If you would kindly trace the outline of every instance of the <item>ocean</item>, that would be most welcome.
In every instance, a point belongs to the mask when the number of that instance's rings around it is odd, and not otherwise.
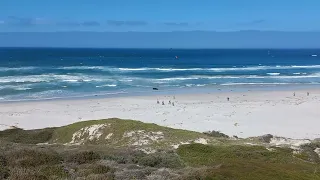
[[[231,86],[257,86],[261,87],[295,85],[309,85],[320,84],[320,49],[198,49],[82,49],[60,48],[0,48],[0,101],[23,100],[31,100],[59,98],[81,97],[103,95],[133,94],[137,92],[150,93],[154,92],[153,87],[161,91],[194,88],[214,89]]]

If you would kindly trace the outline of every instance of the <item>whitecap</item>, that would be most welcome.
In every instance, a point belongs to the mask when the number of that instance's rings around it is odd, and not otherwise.
[[[62,81],[66,82],[78,82],[78,80],[74,79],[66,79]]]
[[[107,68],[103,66],[66,66],[64,67],[59,67],[55,69],[73,70],[92,70],[97,69],[101,70]]]
[[[18,87],[13,89],[20,91],[29,90],[33,88],[23,87]]]
[[[224,83],[219,85],[225,86],[240,85],[280,85],[293,84],[291,83]]]
[[[267,74],[273,76],[277,76],[281,74],[279,73],[267,73]]]
[[[104,87],[116,87],[118,85],[112,84],[108,84],[104,85],[96,86],[97,88]]]
[[[38,69],[38,67],[28,66],[30,67],[0,67],[0,71],[28,71]]]

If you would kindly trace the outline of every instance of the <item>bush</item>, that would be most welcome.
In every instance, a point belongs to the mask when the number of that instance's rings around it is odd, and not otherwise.
[[[213,131],[204,132],[203,134],[207,135],[211,137],[215,137],[219,138],[223,137],[221,138],[229,138],[229,136],[225,134],[220,132],[221,131],[217,131],[211,130]]]
[[[179,176],[179,174],[174,173],[167,169],[158,169],[158,170],[151,173],[152,174],[147,177],[148,180],[168,180],[177,179]]]
[[[7,159],[2,155],[0,155],[0,168],[3,167],[7,166]]]
[[[9,174],[9,169],[6,167],[1,167],[0,165],[0,179],[5,179],[9,177],[10,173]]]
[[[113,172],[110,167],[98,164],[81,164],[83,165],[79,165],[76,169],[75,176],[78,177],[82,177],[86,179],[87,179],[88,176],[97,174],[104,175],[108,174],[109,175],[113,174]]]
[[[186,171],[179,177],[175,180],[221,180],[234,179],[232,178],[228,178],[221,176],[217,174],[215,176],[214,172],[213,174],[214,168],[203,167],[201,168],[189,169]]]
[[[93,174],[103,174],[107,173],[112,169],[108,166],[106,166],[98,164],[98,165],[93,166],[92,171]]]
[[[140,151],[134,151],[124,150],[126,151],[116,152],[112,154],[106,155],[105,154],[104,159],[115,161],[120,164],[137,164],[140,158],[141,158],[147,155],[146,154]]]
[[[151,172],[147,170],[143,169],[138,169],[140,170],[130,170],[120,171],[115,173],[115,179],[123,179],[130,180],[128,179],[132,180],[131,179],[135,180],[135,179],[137,180],[144,179],[151,174]]]
[[[139,160],[138,164],[146,166],[155,167],[159,167],[174,168],[178,168],[183,167],[183,163],[181,159],[180,159],[178,155],[171,153],[157,153],[153,154],[150,154],[140,159]]]
[[[35,144],[48,142],[51,138],[55,129],[56,128],[49,128],[38,130],[25,130],[18,128],[14,128],[16,129],[9,129],[2,131],[0,131],[0,139],[3,139],[10,142],[28,144]]]
[[[81,164],[91,163],[96,161],[100,159],[100,155],[98,153],[91,151],[84,151],[82,152],[78,152],[80,153],[73,154],[68,157],[67,156],[67,161],[70,162]]]
[[[45,176],[41,174],[37,171],[33,169],[18,168],[15,168],[11,169],[10,175],[8,179],[11,180],[46,180],[49,179]]]
[[[30,167],[34,167],[42,165],[51,165],[58,164],[60,163],[62,159],[59,154],[53,151],[47,150],[43,150],[25,149],[19,149],[21,150],[16,150],[11,152],[7,154],[8,163],[12,166]]]
[[[257,138],[262,142],[266,143],[270,143],[272,138],[273,138],[273,135],[269,134],[265,134],[267,135],[264,135]]]
[[[45,166],[40,168],[39,172],[44,175],[50,178],[52,177],[59,178],[59,179],[68,177],[68,174],[66,170],[60,165],[56,165],[54,166]]]
[[[111,174],[92,174],[88,176],[84,179],[89,180],[113,180],[114,178],[115,177]]]

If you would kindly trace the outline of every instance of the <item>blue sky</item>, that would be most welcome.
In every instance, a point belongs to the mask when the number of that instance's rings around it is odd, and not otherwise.
[[[284,48],[320,48],[320,0],[196,0],[0,0],[0,46],[11,47],[84,47],[151,48],[155,47],[162,48]]]
[[[208,0],[100,0],[56,0],[52,1],[40,0],[0,0],[0,32],[43,32],[66,31],[106,31],[121,32],[132,31],[153,32],[188,31],[198,30],[211,31],[237,31],[241,30],[304,31],[320,31],[320,0]]]

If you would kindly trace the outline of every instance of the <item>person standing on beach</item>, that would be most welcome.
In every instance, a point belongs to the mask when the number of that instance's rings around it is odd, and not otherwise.
[[[309,96],[309,92],[307,92],[307,96]]]

